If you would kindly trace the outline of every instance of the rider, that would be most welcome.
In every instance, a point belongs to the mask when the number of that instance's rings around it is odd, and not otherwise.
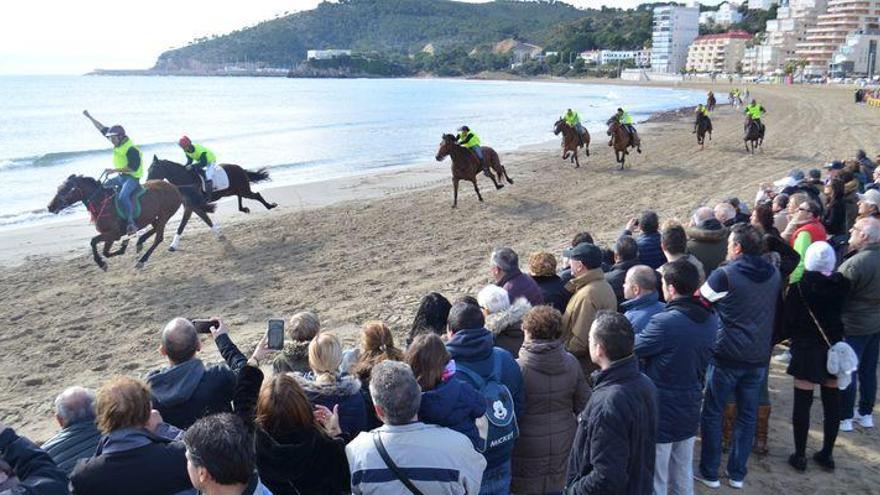
[[[583,140],[584,129],[580,121],[578,113],[569,108],[566,112],[563,118],[566,123],[571,127],[575,129],[581,145],[585,144]]]
[[[473,151],[476,155],[483,169],[483,173],[488,177],[492,177],[487,164],[484,159],[483,153],[480,144],[480,138],[465,125],[459,128],[459,134],[457,137],[456,142],[465,147]]]
[[[92,117],[86,109],[84,114],[104,136],[108,138],[113,145],[113,168],[104,169],[107,174],[117,173],[118,175],[106,182],[105,186],[117,188],[118,192],[118,202],[127,222],[127,234],[132,235],[138,231],[133,216],[134,207],[133,202],[134,193],[140,188],[140,179],[143,174],[142,153],[126,134],[123,126],[117,125],[108,128]]]
[[[695,119],[694,130],[692,133],[697,133],[697,127],[699,123],[701,118],[709,118],[709,113],[708,108],[702,104],[698,104],[695,110]],[[711,129],[711,123],[709,123],[709,129]]]
[[[202,177],[205,183],[204,194],[209,201],[213,191],[213,185],[214,167],[216,163],[216,158],[214,152],[199,144],[194,144],[186,135],[179,139],[179,145],[183,150],[187,158],[186,168],[190,170],[194,168]]]
[[[623,127],[629,135],[632,142],[636,145],[639,143],[639,138],[636,130],[634,126],[634,120],[632,116],[627,112],[625,112],[622,108],[618,108],[615,116],[617,120]]]
[[[756,99],[752,99],[751,103],[746,107],[744,112],[747,116],[743,129],[747,130],[750,121],[754,121],[758,123],[761,135],[763,135],[765,128],[761,120],[762,115],[766,113],[766,109],[761,105],[757,103]]]

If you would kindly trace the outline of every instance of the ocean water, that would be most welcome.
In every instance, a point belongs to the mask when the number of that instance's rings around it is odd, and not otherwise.
[[[483,142],[501,152],[554,139],[552,125],[568,106],[576,109],[591,132],[604,131],[604,123],[621,105],[641,120],[654,112],[696,104],[704,99],[703,92],[677,89],[553,83],[424,79],[315,80],[272,78],[2,76],[0,84],[0,229],[57,218],[44,210],[59,185],[70,173],[98,176],[103,168],[111,166],[111,146],[81,113],[85,109],[105,125],[121,124],[143,152],[147,166],[154,155],[180,162],[186,161],[176,142],[184,134],[214,150],[220,163],[235,163],[250,169],[269,167],[273,185],[310,182],[364,173],[378,169],[433,161],[442,134],[466,124],[479,134]],[[69,210],[68,215],[86,215],[81,206]]]

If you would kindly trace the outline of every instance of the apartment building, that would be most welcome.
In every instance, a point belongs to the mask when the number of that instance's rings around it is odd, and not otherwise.
[[[808,65],[805,69],[806,74],[820,75],[829,72],[835,52],[846,43],[849,35],[856,32],[869,32],[880,30],[880,0],[829,0],[827,6],[827,12],[817,16],[816,25],[807,29],[805,39],[797,44],[796,56],[806,60]]]
[[[689,47],[686,65],[686,70],[707,73],[735,73],[737,69],[737,64],[742,62],[747,43],[754,37],[745,31],[731,31],[731,32],[698,36]]]
[[[690,43],[697,37],[699,28],[699,7],[661,6],[655,8],[653,12],[653,23],[651,65],[651,72],[674,73],[685,67]]]

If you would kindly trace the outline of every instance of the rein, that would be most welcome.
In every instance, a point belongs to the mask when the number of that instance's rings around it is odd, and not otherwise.
[[[101,203],[100,208],[94,205],[94,203],[84,201],[88,210],[90,214],[92,223],[96,223],[104,213],[114,196],[109,194]]]

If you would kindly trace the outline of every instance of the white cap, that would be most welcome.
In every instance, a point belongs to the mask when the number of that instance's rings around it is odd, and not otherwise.
[[[836,255],[833,248],[826,241],[818,241],[810,244],[805,254],[805,268],[809,271],[816,271],[828,275],[834,272],[836,265]]]
[[[863,194],[858,195],[860,201],[873,205],[880,210],[880,191],[873,189],[869,189]]]

